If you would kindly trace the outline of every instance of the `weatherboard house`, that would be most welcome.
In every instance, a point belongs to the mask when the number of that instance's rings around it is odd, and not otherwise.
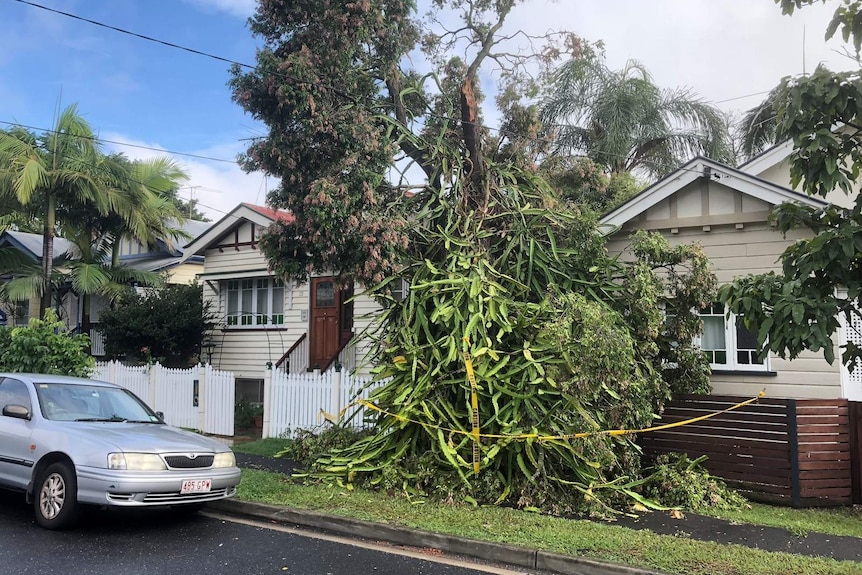
[[[771,354],[759,361],[755,336],[718,301],[700,312],[705,326],[698,343],[710,360],[712,395],[677,397],[665,407],[661,423],[678,423],[700,415],[712,414],[765,391],[765,396],[755,404],[699,422],[639,436],[639,442],[648,458],[665,453],[683,452],[692,457],[707,456],[705,468],[755,499],[797,506],[862,504],[862,368],[849,372],[838,359],[830,365],[820,353],[805,352],[792,361]],[[739,276],[781,270],[780,255],[795,240],[813,237],[810,229],[796,229],[785,236],[767,222],[771,209],[782,202],[794,202],[819,208],[827,202],[788,189],[791,146],[789,142],[777,146],[736,169],[698,156],[600,219],[612,254],[629,257],[629,237],[636,230],[658,231],[672,244],[699,242],[703,247],[720,284]],[[832,339],[836,358],[841,357],[839,346],[849,340],[862,345],[862,323],[856,318]],[[846,207],[852,200],[838,190],[825,200]]]
[[[360,365],[368,344],[354,337],[368,325],[370,315],[379,308],[373,300],[355,288],[342,289],[333,275],[316,275],[303,282],[284,282],[270,272],[266,258],[259,248],[261,233],[276,220],[293,218],[289,213],[243,202],[184,248],[187,254],[204,258],[204,270],[197,276],[203,286],[205,300],[216,317],[217,327],[209,336],[205,350],[213,366],[236,374],[237,396],[263,401],[263,369],[266,364],[292,374],[317,370],[323,372],[332,367],[352,371]]]
[[[159,239],[150,247],[133,239],[123,238],[119,247],[119,263],[131,269],[162,273],[170,284],[184,284],[194,280],[203,268],[203,258],[186,252],[181,246],[188,240],[176,238]],[[54,294],[55,309],[68,328],[73,331],[80,328],[82,319],[82,300],[70,284],[57,288],[58,292]],[[0,233],[0,248],[9,248],[17,250],[36,263],[41,263],[43,235],[10,230]],[[24,300],[0,303],[0,310],[4,310],[8,325],[26,325],[31,317],[38,317],[40,304],[39,298],[29,298]],[[92,298],[90,313],[92,324],[90,335],[92,344],[91,351],[95,356],[104,356],[104,342],[98,327],[99,314],[111,304],[106,298],[95,294]],[[75,260],[77,251],[73,243],[61,237],[54,237],[54,259],[65,256],[71,261]],[[211,223],[194,220],[185,220],[179,227],[185,236],[193,238],[201,234],[209,227]],[[10,279],[13,274],[0,278],[0,282]]]

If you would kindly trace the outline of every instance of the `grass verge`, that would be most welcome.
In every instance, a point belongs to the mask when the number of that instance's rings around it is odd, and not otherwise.
[[[787,573],[803,573],[815,575],[862,575],[862,564],[758,550],[736,545],[723,545],[629,529],[615,525],[582,520],[569,520],[496,507],[472,507],[464,505],[443,505],[361,490],[349,490],[332,486],[295,484],[280,474],[244,469],[238,495],[241,499],[322,512],[352,518],[410,527],[475,539],[523,546],[675,573],[698,575],[783,575]]]

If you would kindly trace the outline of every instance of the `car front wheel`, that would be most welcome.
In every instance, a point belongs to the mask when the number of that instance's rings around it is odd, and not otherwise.
[[[38,477],[34,494],[34,504],[36,520],[41,527],[49,529],[61,529],[71,526],[76,520],[78,511],[76,478],[74,470],[68,463],[58,462],[46,467]]]

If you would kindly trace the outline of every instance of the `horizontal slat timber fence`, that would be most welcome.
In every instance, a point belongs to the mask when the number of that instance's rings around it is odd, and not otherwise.
[[[637,438],[646,457],[651,459],[663,453],[686,453],[692,458],[706,455],[705,468],[713,475],[721,478],[753,500],[801,506],[833,506],[851,504],[853,500],[851,465],[851,431],[849,407],[846,399],[822,400],[762,398],[756,403],[698,422],[661,431],[642,434]],[[658,425],[683,421],[724,410],[750,398],[712,395],[685,395],[676,398],[668,404]]]

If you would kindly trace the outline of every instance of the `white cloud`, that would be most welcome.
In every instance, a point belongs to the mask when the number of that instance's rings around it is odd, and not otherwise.
[[[248,18],[255,12],[257,0],[184,0],[188,3],[210,11],[221,11],[240,18]]]
[[[199,201],[198,208],[215,222],[241,202],[263,205],[266,200],[266,192],[278,184],[275,178],[265,178],[262,173],[247,174],[235,163],[202,159],[170,154],[159,143],[143,142],[122,134],[106,133],[101,136],[105,139],[124,144],[108,144],[109,151],[122,152],[132,159],[147,159],[163,156],[169,156],[184,167],[190,178],[184,183],[179,195],[187,200],[192,194]],[[197,150],[178,150],[199,156],[227,160],[232,160],[243,148],[242,142],[219,144]],[[157,150],[144,149],[131,146],[143,146]]]

